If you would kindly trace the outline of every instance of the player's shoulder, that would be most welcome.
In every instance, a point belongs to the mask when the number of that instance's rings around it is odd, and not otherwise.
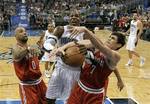
[[[141,20],[138,20],[137,23],[138,26],[143,27],[143,24]]]
[[[22,47],[16,44],[15,43],[12,47],[13,50],[21,49]]]
[[[140,20],[137,21],[138,24],[142,24],[142,21]]]
[[[16,53],[21,52],[19,51],[25,48],[17,44],[15,44],[14,46],[13,44],[12,51],[13,53],[18,52]]]
[[[23,49],[18,45],[16,44],[12,46],[12,54],[15,58],[16,57],[19,51],[19,50]]]
[[[57,26],[54,30],[53,35],[57,36],[59,39],[61,37],[64,31],[64,26]]]
[[[64,26],[58,26],[54,29],[58,31],[60,30],[64,30]]]

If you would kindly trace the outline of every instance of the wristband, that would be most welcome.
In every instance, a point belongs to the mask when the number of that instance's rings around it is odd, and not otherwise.
[[[31,47],[28,46],[27,49],[28,53],[31,49]]]
[[[30,50],[32,48],[28,46],[27,49]]]

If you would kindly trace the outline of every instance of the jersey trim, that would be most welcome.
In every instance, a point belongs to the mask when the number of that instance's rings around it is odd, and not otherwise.
[[[104,88],[97,89],[93,89],[86,86],[85,86],[79,79],[78,84],[82,90],[84,90],[86,92],[94,94],[99,94],[104,92]]]

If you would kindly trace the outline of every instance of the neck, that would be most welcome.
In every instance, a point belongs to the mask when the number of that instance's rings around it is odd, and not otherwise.
[[[18,45],[22,47],[26,47],[27,45],[27,43],[17,42],[17,46]]]
[[[50,33],[54,32],[52,30],[48,30],[49,34]]]
[[[134,19],[134,21],[137,21],[137,19]]]
[[[71,24],[71,23],[68,25],[73,26],[80,26],[80,22],[79,24]]]

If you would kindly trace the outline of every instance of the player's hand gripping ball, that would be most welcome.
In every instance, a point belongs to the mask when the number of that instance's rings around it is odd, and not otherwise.
[[[85,46],[81,45],[76,45],[69,47],[66,49],[65,48],[65,53],[62,57],[63,61],[68,65],[74,67],[78,67],[82,66],[83,63],[85,59],[85,56],[84,56],[87,52],[87,48],[86,50]]]

